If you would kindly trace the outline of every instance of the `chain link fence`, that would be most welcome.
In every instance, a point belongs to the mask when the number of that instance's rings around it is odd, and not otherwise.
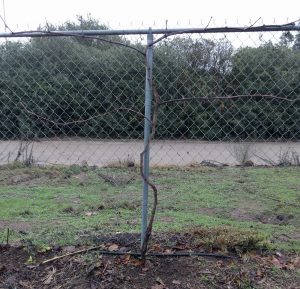
[[[266,159],[275,162],[282,152],[290,151],[299,152],[298,140],[300,135],[299,126],[299,54],[297,32],[275,32],[183,34],[169,37],[156,44],[154,50],[154,81],[155,89],[164,103],[159,110],[156,136],[151,149],[152,165],[186,165],[190,163],[211,160],[233,165],[241,161],[235,155],[237,143],[242,141],[241,150],[252,147],[254,164],[263,164]],[[2,165],[17,160],[21,140],[29,142],[32,147],[32,159],[39,164],[86,164],[101,166],[130,159],[137,162],[142,147],[145,61],[143,55],[127,47],[92,39],[69,37],[48,37],[39,38],[16,38],[1,44],[1,160]],[[120,36],[106,36],[106,40],[127,43],[142,51],[145,44],[138,36],[134,41]]]
[[[141,200],[137,188],[142,185],[137,168],[143,151],[145,75],[145,35],[135,31],[134,35],[124,36],[125,33],[112,32],[102,36],[82,35],[83,31],[60,32],[53,33],[37,31],[12,35],[1,43],[0,50],[0,120],[0,162],[3,168],[10,168],[2,177],[1,183],[15,187],[20,184],[34,188],[41,194],[54,184],[57,188],[53,206],[58,206],[61,214],[77,215],[76,204],[85,202],[86,194],[95,199],[95,207],[83,207],[82,216],[90,219],[75,225],[64,215],[60,216],[70,226],[81,228],[82,237],[87,223],[105,207],[108,211],[99,224],[97,218],[92,223],[98,230],[135,230],[139,227],[140,205]],[[214,166],[233,165],[299,165],[300,145],[300,35],[294,25],[255,29],[248,27],[248,31],[227,29],[198,31],[189,30],[163,31],[159,42],[153,44],[154,55],[153,70],[153,91],[160,104],[157,113],[156,134],[150,145],[150,166],[157,167],[210,165]],[[23,208],[17,218],[20,222],[32,213],[32,206],[27,203],[28,209]],[[75,190],[67,206],[61,206],[70,187]],[[94,192],[107,192],[112,185],[109,195],[99,199]],[[41,224],[50,219],[54,225],[56,220],[41,213]],[[18,231],[24,230],[25,223],[16,224]],[[57,224],[57,235],[64,233]],[[126,171],[116,171],[115,168],[126,168]],[[36,167],[43,167],[44,171],[36,171]],[[125,185],[126,194],[120,194]],[[19,176],[13,168],[21,170]],[[100,182],[100,187],[94,187]],[[47,186],[40,189],[42,184]]]

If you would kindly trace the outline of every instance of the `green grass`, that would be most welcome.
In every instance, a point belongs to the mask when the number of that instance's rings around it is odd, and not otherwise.
[[[5,239],[6,229],[10,228],[12,232],[11,239],[29,239],[38,244],[73,244],[92,241],[91,235],[119,232],[138,232],[140,227],[141,182],[138,169],[120,168],[92,168],[75,166],[67,167],[38,167],[28,168],[14,165],[0,167],[0,238]],[[231,167],[220,169],[202,167],[198,168],[153,168],[152,179],[158,188],[159,202],[154,232],[187,231],[191,228],[221,228],[225,226],[235,231],[250,230],[263,236],[271,248],[300,252],[300,169],[291,167],[283,168],[235,168]]]

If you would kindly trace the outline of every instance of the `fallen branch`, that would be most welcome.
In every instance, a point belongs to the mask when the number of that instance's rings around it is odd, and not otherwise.
[[[236,259],[239,257],[235,256],[226,255],[210,253],[197,252],[193,252],[189,251],[189,252],[167,253],[150,253],[146,254],[146,256],[153,257],[194,257],[192,256],[207,257],[225,259]],[[80,250],[72,252],[62,255],[53,257],[53,258],[45,260],[38,264],[37,266],[42,265],[48,264],[61,259],[72,256],[97,250],[104,247],[101,245],[97,246]],[[102,255],[123,256],[130,256],[143,259],[141,253],[127,252],[111,251],[99,250],[98,253]]]
[[[42,265],[50,263],[55,261],[66,257],[75,255],[83,253],[85,253],[99,249],[103,247],[103,245],[99,246],[84,249],[72,252],[63,255],[52,257],[54,258],[48,259],[46,260],[41,262],[40,265]]]

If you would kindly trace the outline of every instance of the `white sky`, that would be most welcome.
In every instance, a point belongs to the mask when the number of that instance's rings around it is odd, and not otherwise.
[[[13,31],[36,29],[39,24],[43,24],[47,21],[54,24],[60,24],[67,20],[75,20],[77,15],[87,15],[89,12],[93,18],[96,18],[116,29],[123,28],[145,28],[151,26],[158,28],[164,28],[166,19],[168,22],[168,27],[201,27],[206,26],[211,16],[215,20],[211,22],[210,26],[221,26],[225,25],[225,20],[228,25],[238,26],[249,25],[249,19],[253,22],[262,16],[263,22],[260,21],[256,24],[273,24],[275,18],[277,24],[280,24],[296,20],[300,17],[300,0],[277,1],[253,0],[244,1],[228,0],[208,0],[204,1],[188,0],[152,0],[146,1],[140,0],[0,0],[0,13],[3,18],[3,1],[5,5],[6,22]],[[5,30],[3,23],[0,20],[0,33]]]

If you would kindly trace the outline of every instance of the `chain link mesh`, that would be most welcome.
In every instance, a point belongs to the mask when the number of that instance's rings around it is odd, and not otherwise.
[[[166,103],[160,107],[156,139],[152,146],[152,165],[185,165],[192,161],[200,162],[209,159],[231,164],[236,163],[230,151],[230,141],[250,141],[262,155],[275,160],[281,150],[300,150],[296,142],[299,138],[299,55],[297,38],[291,33],[277,32],[259,33],[212,34],[187,34],[171,37],[155,45],[154,83],[162,101]],[[36,163],[71,164],[86,162],[91,165],[103,166],[129,157],[138,162],[143,130],[144,75],[145,71],[143,56],[125,47],[90,39],[48,37],[6,42],[1,45],[1,153],[1,164],[16,160],[20,138],[34,143],[33,156]],[[115,35],[113,39],[126,43],[130,41]],[[142,49],[144,43],[140,42],[133,45]],[[261,159],[254,158],[256,163],[262,163]],[[293,102],[277,99],[287,98]]]
[[[35,188],[41,195],[47,188],[39,189],[40,183],[57,185],[55,201],[60,213],[81,214],[90,220],[75,225],[64,215],[60,218],[69,226],[81,229],[80,238],[84,238],[87,222],[92,223],[95,230],[138,230],[140,214],[140,194],[137,188],[142,186],[137,168],[143,147],[145,60],[142,54],[126,47],[92,39],[73,37],[43,37],[7,40],[0,45],[0,120],[0,162],[3,167],[20,165],[31,168],[31,172],[24,171],[17,177],[13,169],[4,176],[1,182],[15,188],[19,183]],[[299,165],[300,139],[300,64],[299,33],[289,32],[261,32],[257,33],[187,34],[169,37],[154,45],[153,85],[160,98],[156,137],[151,143],[151,166],[170,166],[235,164],[276,165],[281,163]],[[134,47],[144,53],[145,41],[142,36],[136,37],[106,36],[107,40],[120,42]],[[83,203],[88,195],[94,199],[95,207],[84,207],[83,212],[77,213],[76,207],[79,202]],[[68,201],[69,206],[62,206],[69,184],[75,193]],[[57,236],[67,234],[55,220],[51,219]],[[20,220],[34,209],[29,205],[15,219]],[[58,168],[35,173],[34,165]],[[104,208],[108,210],[100,223],[94,217]],[[99,197],[94,191],[107,192],[109,187],[110,193],[105,197]],[[49,220],[49,216],[41,214],[41,225]],[[167,205],[172,206],[172,201],[161,195]],[[115,167],[125,167],[126,171],[115,171]],[[127,194],[121,193],[125,185]],[[101,187],[95,187],[100,181]],[[166,215],[163,221],[168,222]]]
[[[164,163],[163,159],[168,158],[172,164],[187,164],[192,161],[200,163],[206,160],[218,161],[232,165],[240,163],[242,159],[238,156],[247,146],[249,154],[247,158],[257,164],[265,164],[267,160],[275,163],[282,154],[292,151],[299,155],[299,146],[297,142],[299,138],[299,51],[297,47],[297,40],[293,34],[281,32],[274,33],[240,33],[219,35],[214,34],[174,36],[159,44],[156,50],[155,76],[158,90],[165,107],[161,108],[158,119],[157,137],[166,140],[163,145],[166,149],[157,161]],[[155,155],[161,149],[155,147],[151,153]]]

